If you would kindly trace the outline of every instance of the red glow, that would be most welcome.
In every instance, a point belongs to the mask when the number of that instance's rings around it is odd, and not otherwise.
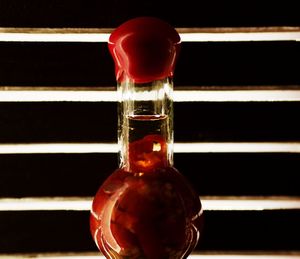
[[[94,200],[91,218],[91,231],[95,241],[104,254],[114,255],[114,258],[123,258],[127,256],[131,258],[151,258],[155,259],[166,258],[179,258],[190,253],[198,241],[198,232],[202,227],[201,206],[198,196],[193,191],[180,173],[172,167],[152,168],[152,173],[137,174],[120,169],[116,170],[105,182],[99,190]]]

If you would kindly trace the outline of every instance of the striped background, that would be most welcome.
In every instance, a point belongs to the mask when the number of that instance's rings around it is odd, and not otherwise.
[[[88,222],[91,198],[104,180],[117,166],[116,127],[117,123],[115,83],[113,63],[106,46],[106,40],[112,29],[130,18],[143,15],[157,16],[167,21],[177,28],[183,38],[182,49],[175,75],[175,165],[195,187],[202,199],[206,216],[203,236],[192,258],[226,259],[233,258],[300,258],[300,178],[299,174],[300,154],[300,78],[299,71],[300,49],[300,16],[295,1],[206,1],[142,1],[46,0],[0,0],[0,258],[99,258],[99,254],[90,236]]]

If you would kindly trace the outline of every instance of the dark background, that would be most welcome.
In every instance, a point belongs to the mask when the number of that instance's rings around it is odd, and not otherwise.
[[[79,0],[0,0],[0,27],[23,28],[112,28],[131,18],[144,15],[154,16],[164,19],[175,27],[186,28],[246,27],[256,31],[261,26],[278,31],[287,26],[300,26],[300,17],[297,1],[260,1],[256,0],[234,1],[161,1],[125,1],[115,0],[107,1]],[[248,42],[199,42],[183,43],[174,79],[175,88],[206,87],[206,89],[223,88],[247,89],[253,87],[257,89],[299,89],[300,81],[298,65],[300,58],[300,42],[292,41]],[[105,43],[0,42],[0,87],[26,86],[32,88],[41,86],[56,87],[101,87],[105,90],[115,88],[114,68]],[[262,102],[192,102],[175,104],[175,142],[300,142],[299,118],[300,102]],[[218,153],[175,154],[175,165],[192,183],[201,196],[217,196],[249,197],[262,195],[300,197],[299,174],[300,153]],[[0,143],[116,142],[117,113],[115,103],[53,102],[0,102]],[[106,154],[0,154],[0,194],[1,198],[14,197],[93,196],[102,182],[117,166],[117,155]],[[300,251],[299,233],[300,229],[299,210],[239,211],[206,211],[204,234],[196,250],[206,252],[243,251],[263,253]],[[0,253],[81,252],[97,250],[90,236],[88,226],[88,211],[19,211],[0,211]]]

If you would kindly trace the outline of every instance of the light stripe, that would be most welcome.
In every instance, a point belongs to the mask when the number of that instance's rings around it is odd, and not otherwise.
[[[203,259],[201,258],[208,259],[293,259],[300,258],[300,252],[282,252],[278,251],[272,253],[272,252],[264,254],[263,252],[259,253],[251,253],[243,252],[227,253],[229,252],[221,253],[223,252],[214,253],[192,254],[187,258],[194,259]],[[18,259],[19,258],[30,259],[34,258],[53,259],[104,259],[106,258],[99,253],[50,253],[46,254],[0,254],[0,258],[10,259],[14,258]]]
[[[108,42],[109,37],[113,29],[106,29],[98,28],[100,29],[88,28],[17,28],[7,27],[9,28],[2,27],[0,30],[0,41],[13,42]]]
[[[300,101],[300,90],[217,90],[213,91],[207,90],[202,91],[174,91],[174,100],[177,102],[248,102],[253,101],[258,102],[265,101],[269,102],[280,101]]]
[[[300,142],[236,142],[210,142],[204,143],[174,143],[174,152],[179,153],[300,153]],[[63,143],[49,143],[45,144],[0,144],[0,154],[35,154],[42,153],[40,154],[67,153],[71,154],[78,153],[114,153],[118,152],[118,145],[114,143]]]
[[[266,197],[203,197],[203,209],[205,210],[232,211],[232,210],[237,211],[249,211],[247,210],[254,211],[270,210],[293,209],[300,209],[300,197],[284,197],[268,196]]]
[[[63,210],[80,211],[89,210],[91,206],[91,197],[86,198],[72,197],[54,197],[52,198],[0,198],[0,211],[48,211]]]
[[[0,42],[56,42],[108,42],[108,39],[110,35],[109,33],[22,33],[18,32],[20,33],[0,33]]]
[[[117,91],[77,91],[69,90],[71,91],[55,90],[48,90],[44,91],[38,90],[21,90],[15,91],[7,90],[9,91],[3,90],[5,91],[0,91],[0,102],[59,102],[63,101],[74,102],[117,102]]]
[[[177,28],[183,42],[210,42],[255,41],[300,41],[300,27],[283,27],[265,28],[257,27],[255,28],[216,28],[212,29],[208,28]],[[113,29],[93,29],[89,28],[85,29],[71,28],[65,28],[61,29],[55,28],[51,29],[47,28],[0,28],[0,41],[21,42],[107,42],[110,34]]]
[[[190,33],[180,34],[182,42],[234,42],[255,41],[300,41],[300,32],[252,32],[238,33],[235,32],[231,33]]]
[[[300,197],[275,196],[243,197],[235,196],[231,197],[206,196],[201,198],[203,209],[209,211],[255,211],[270,210],[293,209],[300,209]],[[75,211],[86,211],[90,210],[92,198],[90,197],[47,197],[43,198],[0,198],[0,211],[62,211],[66,210]]]
[[[209,143],[174,143],[174,151],[180,153],[300,153],[300,143],[298,142],[293,143],[281,142],[236,142],[238,143],[232,142],[213,142]]]
[[[54,144],[0,144],[0,154],[31,154],[44,153],[48,154],[55,153],[71,153],[69,154],[76,153],[116,153],[118,150],[118,145],[113,143],[109,144],[103,143],[72,143],[74,144],[68,143],[56,143]]]
[[[247,102],[254,101],[259,102],[266,101],[264,102],[285,101],[300,101],[300,90],[293,90],[187,90],[189,91],[181,90],[174,91],[173,97],[175,102]],[[73,102],[116,102],[118,97],[116,91],[106,90],[108,91],[101,90],[97,91],[91,90],[82,91],[84,90],[69,90],[67,91],[61,90],[3,90],[0,89],[0,102],[58,102],[62,101]]]

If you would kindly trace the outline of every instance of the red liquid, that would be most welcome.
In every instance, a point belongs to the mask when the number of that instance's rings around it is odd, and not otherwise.
[[[167,144],[168,140],[166,139],[169,134],[168,131],[168,116],[152,115],[137,115],[128,117],[129,139],[130,142],[128,146],[128,156],[130,171],[133,172],[150,172],[158,168],[167,167],[169,164],[168,159],[168,155]]]
[[[201,211],[201,205],[198,196],[194,193],[181,174],[175,168],[170,167],[166,168],[160,168],[153,172],[149,173],[138,173],[134,174],[120,169],[115,171],[105,182],[98,192],[94,199],[92,212],[90,220],[92,234],[97,245],[106,256],[111,255],[116,256],[112,258],[149,258],[153,259],[168,258],[182,258],[190,253],[197,243],[202,222]]]
[[[129,128],[133,131],[129,135],[131,136],[128,148],[129,153],[128,157],[130,168],[130,172],[123,169],[116,170],[104,183],[99,190],[94,199],[90,221],[92,235],[98,247],[107,258],[136,258],[161,259],[170,258],[174,259],[187,257],[198,242],[199,234],[202,224],[202,213],[200,199],[184,178],[174,167],[168,166],[166,137],[167,123],[167,117],[140,116],[133,118],[129,118]]]

